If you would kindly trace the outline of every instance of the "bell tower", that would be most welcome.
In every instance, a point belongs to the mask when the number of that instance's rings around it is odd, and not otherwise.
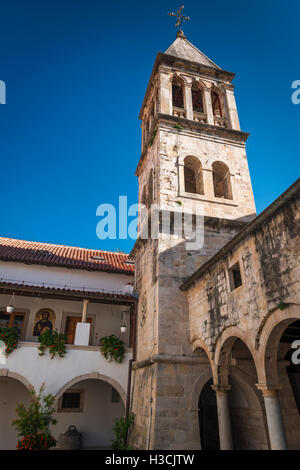
[[[150,214],[151,205],[156,204],[165,212],[169,212],[171,222],[177,213],[202,214],[204,219],[204,237],[202,246],[197,249],[188,249],[184,234],[179,235],[161,236],[156,239],[138,239],[133,250],[136,263],[136,289],[139,295],[139,303],[137,319],[137,350],[136,361],[133,366],[131,408],[135,415],[135,423],[130,436],[131,445],[136,449],[200,449],[198,411],[191,408],[191,396],[195,382],[208,366],[203,359],[194,356],[190,343],[188,301],[185,293],[180,290],[181,283],[237,234],[245,224],[255,216],[255,207],[246,154],[245,145],[248,135],[240,130],[239,121],[232,82],[235,74],[223,70],[187,40],[180,29],[174,42],[165,52],[157,55],[140,113],[142,125],[142,153],[136,172],[139,182],[139,203],[145,205]]]

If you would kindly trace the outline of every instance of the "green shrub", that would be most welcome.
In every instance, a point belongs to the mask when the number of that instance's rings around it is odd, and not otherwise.
[[[37,394],[33,388],[29,390],[30,394],[30,402],[27,409],[24,404],[18,404],[16,410],[17,418],[12,423],[21,438],[18,442],[17,447],[19,450],[23,450],[28,447],[26,450],[34,450],[48,448],[55,445],[55,441],[49,430],[51,424],[56,424],[56,421],[53,417],[55,410],[54,404],[55,400],[54,396],[50,394],[42,397],[45,387],[44,383]],[[46,445],[44,444],[44,440],[46,440]]]
[[[128,432],[134,421],[134,414],[132,413],[126,418],[122,418],[116,421],[115,422],[113,429],[114,434],[114,438],[112,444],[112,449],[115,450],[130,450],[130,448],[127,444],[126,441]]]

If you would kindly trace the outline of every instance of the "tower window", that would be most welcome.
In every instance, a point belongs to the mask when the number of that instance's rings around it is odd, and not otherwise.
[[[232,291],[236,289],[242,285],[242,281],[240,267],[238,261],[235,265],[230,268],[229,272],[230,290]]]
[[[185,188],[185,192],[189,193],[198,194],[204,194],[203,183],[202,167],[201,163],[197,158],[193,157],[186,157],[184,161],[184,174]]]
[[[178,81],[172,83],[172,97],[173,107],[182,108],[184,108],[184,101],[183,92],[183,88],[180,82]]]
[[[197,86],[193,86],[192,89],[192,97],[193,111],[195,112],[204,113],[203,99],[202,92]]]
[[[211,94],[212,107],[213,111],[213,115],[216,117],[222,117],[222,111],[221,102],[219,94],[214,91]]]
[[[232,191],[231,186],[230,175],[228,167],[224,163],[220,162],[213,162],[213,177],[214,193],[215,197],[227,199],[232,199]]]

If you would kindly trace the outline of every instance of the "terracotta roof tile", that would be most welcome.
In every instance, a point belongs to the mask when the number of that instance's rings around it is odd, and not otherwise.
[[[0,260],[5,261],[12,261],[52,266],[58,266],[79,269],[117,273],[134,274],[134,264],[130,263],[129,255],[128,254],[88,249],[76,247],[20,240],[8,238],[0,237]]]

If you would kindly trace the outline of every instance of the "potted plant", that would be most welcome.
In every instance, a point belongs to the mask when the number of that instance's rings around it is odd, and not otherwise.
[[[113,360],[118,363],[122,363],[125,353],[125,346],[124,342],[115,335],[109,335],[111,336],[106,336],[101,338],[99,344],[101,353],[102,353],[106,360],[110,361]]]
[[[5,350],[6,355],[8,356],[13,350],[17,348],[19,337],[18,331],[14,328],[12,327],[2,326],[4,327],[0,327],[0,340],[4,342],[6,347]]]
[[[55,411],[54,405],[55,397],[50,394],[42,396],[45,388],[45,384],[41,385],[38,395],[33,388],[29,390],[30,394],[30,402],[27,409],[24,404],[18,404],[16,410],[17,418],[11,423],[18,431],[19,438],[17,445],[17,450],[47,450],[52,447],[56,447],[56,441],[50,431],[50,424],[56,424],[56,420],[52,417]]]
[[[7,305],[6,309],[7,313],[13,313],[15,309],[15,307],[14,292],[13,294],[10,301],[9,305]]]
[[[39,340],[40,344],[39,349],[39,355],[41,356],[45,354],[46,349],[49,349],[50,356],[52,360],[57,354],[61,358],[65,356],[66,350],[65,344],[67,340],[66,336],[61,333],[54,331],[47,330],[39,336]]]

